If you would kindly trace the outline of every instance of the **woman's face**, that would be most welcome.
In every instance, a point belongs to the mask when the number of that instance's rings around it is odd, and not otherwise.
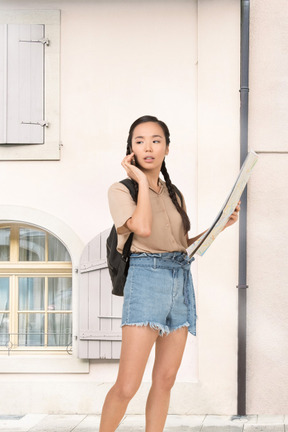
[[[134,153],[138,164],[142,169],[147,170],[161,169],[161,166],[165,156],[169,154],[169,146],[166,145],[166,141],[164,133],[161,127],[158,123],[152,122],[146,122],[139,125],[135,127],[132,138],[132,150]]]

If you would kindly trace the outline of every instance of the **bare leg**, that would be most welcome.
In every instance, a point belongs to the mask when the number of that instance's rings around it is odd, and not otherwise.
[[[156,343],[155,360],[152,377],[152,384],[147,401],[146,408],[146,432],[162,432],[164,428],[169,406],[170,398],[170,393],[175,381],[178,370],[180,366],[187,338],[188,329],[185,327],[175,331],[164,337],[158,337]]]
[[[114,432],[119,424],[124,415],[129,402],[139,388],[150,352],[153,345],[158,336],[158,331],[153,330],[148,326],[141,327],[133,326],[124,326],[122,329],[122,343],[119,367],[118,376],[116,382],[107,395],[103,406],[99,432]]]

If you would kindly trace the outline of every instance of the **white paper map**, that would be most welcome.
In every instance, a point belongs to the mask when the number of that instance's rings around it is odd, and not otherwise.
[[[232,213],[233,213],[239,201],[245,187],[250,177],[252,170],[256,163],[258,159],[257,153],[250,151],[247,156],[241,168],[240,172],[234,185],[229,195],[216,218],[209,229],[195,242],[186,249],[190,258],[196,253],[201,256],[203,255],[218,235],[223,229]]]

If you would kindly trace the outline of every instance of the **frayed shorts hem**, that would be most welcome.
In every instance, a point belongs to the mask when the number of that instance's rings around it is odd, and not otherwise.
[[[151,329],[158,331],[160,336],[168,335],[169,334],[179,329],[190,326],[191,325],[187,322],[174,328],[169,328],[168,326],[157,323],[146,321],[147,322],[131,323],[123,323],[120,327],[128,326],[145,327],[150,326]]]

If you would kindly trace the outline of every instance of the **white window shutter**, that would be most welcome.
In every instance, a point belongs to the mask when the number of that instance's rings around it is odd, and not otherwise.
[[[2,125],[0,128],[0,144],[44,144],[44,128],[41,124],[44,120],[44,45],[45,30],[44,25],[35,24],[31,25],[25,24],[21,25],[17,24],[0,25],[0,50],[1,54],[0,75],[0,116]]]
[[[7,26],[3,24],[0,24],[0,143],[4,143],[6,135],[6,108],[7,104],[6,97],[6,54],[7,49],[6,34],[7,33],[6,28]]]
[[[85,248],[82,255],[80,263],[79,304],[79,333],[78,354],[79,358],[92,359],[119,359],[121,346],[121,319],[123,298],[112,295],[112,286],[107,266],[106,255],[106,240],[110,230],[106,230],[93,239]]]

